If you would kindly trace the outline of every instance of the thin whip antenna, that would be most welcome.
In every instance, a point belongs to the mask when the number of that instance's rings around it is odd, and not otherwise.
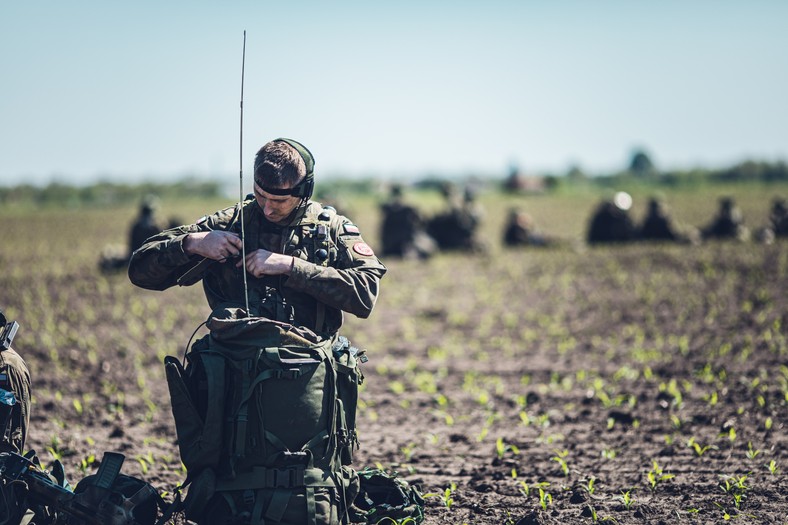
[[[243,36],[242,67],[241,76],[240,107],[240,126],[239,169],[239,210],[241,222],[241,231],[243,270],[243,280],[246,311],[247,318],[251,316],[249,304],[249,299],[247,279],[247,272],[245,266],[246,257],[245,246],[245,232],[243,212],[244,183],[243,178],[243,105],[244,82],[245,62],[246,32],[244,29]]]

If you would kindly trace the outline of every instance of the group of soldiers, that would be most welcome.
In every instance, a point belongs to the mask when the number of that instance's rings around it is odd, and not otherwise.
[[[402,185],[394,185],[391,189],[389,200],[381,206],[382,217],[380,229],[381,249],[383,255],[397,257],[425,259],[442,250],[480,251],[483,247],[477,236],[477,231],[483,217],[483,211],[475,197],[475,193],[470,187],[459,193],[453,185],[444,185],[441,190],[446,202],[446,209],[426,219],[415,207],[404,200]]]
[[[773,242],[776,237],[788,237],[788,207],[784,198],[775,198],[772,203],[768,224],[753,233],[744,223],[743,214],[732,196],[720,197],[717,213],[707,225],[698,228],[692,227],[680,228],[671,217],[667,207],[663,200],[653,197],[649,200],[647,214],[639,225],[634,222],[629,213],[632,201],[630,196],[624,192],[618,192],[612,200],[602,201],[595,211],[588,228],[586,241],[590,244],[609,243],[622,243],[636,241],[657,241],[691,243],[695,244],[704,240],[723,239],[731,239],[745,241],[754,236],[756,240],[766,243]]]
[[[627,192],[617,192],[612,198],[601,201],[590,217],[585,237],[587,244],[623,243],[639,241],[673,242],[693,244],[712,239],[730,239],[747,240],[752,238],[768,244],[779,237],[788,237],[788,206],[784,198],[774,198],[767,225],[752,232],[744,223],[743,214],[732,197],[720,198],[718,212],[709,223],[701,227],[681,227],[674,221],[664,200],[657,197],[650,197],[645,218],[638,224],[631,216],[632,197]],[[405,202],[401,185],[394,185],[391,190],[390,199],[381,206],[382,218],[380,233],[383,255],[407,258],[427,258],[440,250],[481,251],[484,247],[477,237],[483,214],[471,191],[466,190],[463,197],[459,198],[457,192],[443,191],[448,204],[447,210],[431,217],[424,218],[414,206]],[[502,244],[507,247],[527,246],[546,247],[564,244],[562,240],[539,231],[532,216],[522,208],[510,208],[502,234]]]

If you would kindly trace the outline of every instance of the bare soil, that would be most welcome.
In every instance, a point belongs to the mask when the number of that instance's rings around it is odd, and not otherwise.
[[[717,243],[700,246],[640,245],[587,249],[491,249],[487,255],[443,254],[427,262],[389,260],[378,307],[368,321],[348,317],[343,333],[368,352],[359,419],[362,446],[355,466],[380,465],[400,473],[427,494],[426,524],[630,523],[716,523],[732,517],[741,523],[785,523],[788,518],[786,427],[788,420],[788,242],[772,244]],[[3,308],[22,325],[14,347],[26,358],[33,376],[34,403],[29,443],[46,462],[61,457],[73,482],[93,471],[104,450],[122,451],[128,457],[123,471],[145,478],[162,491],[171,491],[183,479],[162,365],[164,355],[180,355],[208,311],[200,287],[154,292],[135,289],[123,274],[105,276],[95,270],[96,251],[82,250],[91,240],[68,237],[45,245],[29,244],[25,255],[0,254]],[[67,246],[75,254],[54,266],[47,255]]]

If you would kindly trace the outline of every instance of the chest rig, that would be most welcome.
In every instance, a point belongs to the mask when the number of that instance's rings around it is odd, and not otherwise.
[[[293,256],[324,267],[331,265],[336,261],[338,252],[337,247],[331,236],[331,222],[336,213],[334,209],[330,207],[323,208],[319,205],[312,203],[307,211],[303,219],[296,225],[288,229],[287,235],[283,237],[284,244],[283,253]]]
[[[247,253],[261,248],[291,256],[325,267],[333,264],[337,259],[339,251],[332,237],[332,221],[336,216],[335,210],[329,207],[323,208],[318,203],[310,202],[301,219],[290,225],[282,227],[264,221],[251,219],[246,224]],[[286,323],[293,323],[295,316],[293,305],[289,304],[282,291],[286,276],[264,276],[253,281],[249,287],[250,308],[253,315],[259,316]],[[323,305],[320,304],[316,313],[319,330],[324,319]],[[230,228],[241,230],[235,224]],[[260,212],[253,208],[253,215]],[[257,206],[252,200],[251,207]]]

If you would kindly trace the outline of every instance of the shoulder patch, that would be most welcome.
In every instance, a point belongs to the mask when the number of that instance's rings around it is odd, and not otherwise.
[[[360,232],[359,228],[355,225],[351,223],[345,223],[343,226],[343,232],[346,234],[358,235],[361,233]]]
[[[373,256],[374,253],[371,247],[367,244],[363,242],[357,242],[352,247],[353,251],[363,256]]]

